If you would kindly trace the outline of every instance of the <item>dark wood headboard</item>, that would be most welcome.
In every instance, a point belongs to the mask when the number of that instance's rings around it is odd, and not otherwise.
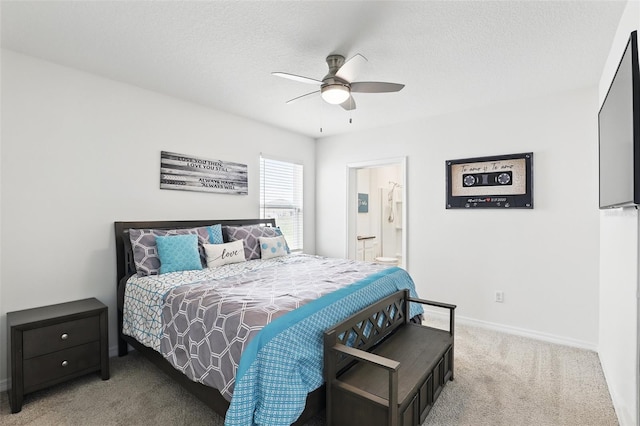
[[[275,219],[233,219],[231,220],[195,220],[173,221],[145,221],[115,222],[116,255],[117,257],[117,279],[116,286],[125,277],[127,277],[135,273],[135,267],[131,245],[129,238],[129,229],[173,229],[190,228],[218,224],[232,226],[253,225],[276,226]]]

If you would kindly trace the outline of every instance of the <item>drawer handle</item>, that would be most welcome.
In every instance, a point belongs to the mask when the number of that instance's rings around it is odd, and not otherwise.
[[[64,333],[60,336],[61,340],[67,340],[69,336],[68,335],[67,333]]]
[[[68,366],[68,362],[69,361],[65,360],[61,363],[62,367],[64,367]]]

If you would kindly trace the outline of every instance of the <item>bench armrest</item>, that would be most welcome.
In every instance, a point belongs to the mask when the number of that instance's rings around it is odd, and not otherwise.
[[[457,306],[455,305],[434,301],[416,298],[411,298],[410,296],[409,301],[424,304],[438,307],[453,310],[457,308]]]
[[[338,343],[334,345],[332,349],[352,357],[378,366],[390,371],[397,371],[400,365],[399,362],[368,352],[341,344]]]
[[[409,297],[408,301],[437,307],[447,309],[449,310],[449,332],[452,336],[454,334],[455,318],[455,310],[457,306],[455,305],[434,301],[416,298]]]

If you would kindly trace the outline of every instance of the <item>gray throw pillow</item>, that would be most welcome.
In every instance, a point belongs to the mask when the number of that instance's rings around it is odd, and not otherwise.
[[[261,237],[273,237],[278,236],[276,228],[264,226],[252,225],[245,226],[223,226],[223,230],[225,230],[228,242],[240,240],[244,240],[245,259],[248,260],[261,258],[261,253],[259,239]]]
[[[160,261],[155,238],[156,236],[196,234],[198,237],[198,247],[202,264],[206,266],[206,259],[203,248],[203,244],[208,244],[210,241],[209,231],[207,227],[165,230],[153,229],[129,229],[129,235],[133,251],[134,260],[138,276],[157,275],[160,273]]]

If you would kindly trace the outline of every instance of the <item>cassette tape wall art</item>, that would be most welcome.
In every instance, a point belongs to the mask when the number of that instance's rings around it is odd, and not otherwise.
[[[446,161],[446,209],[463,208],[518,208],[533,209],[533,186],[532,173],[533,153],[517,154],[471,158]]]

